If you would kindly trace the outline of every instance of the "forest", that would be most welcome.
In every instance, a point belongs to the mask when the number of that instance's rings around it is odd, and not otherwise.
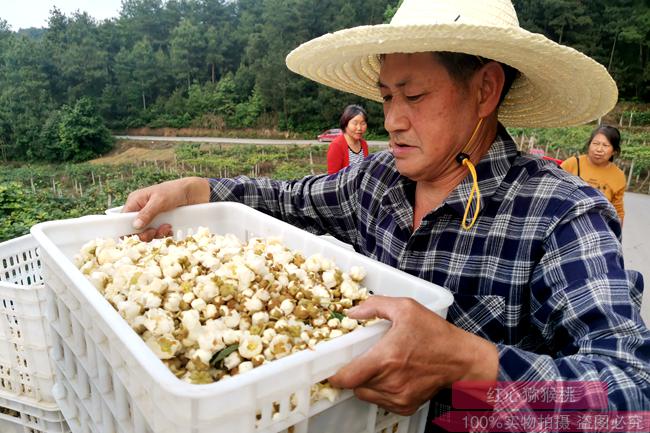
[[[0,16],[0,157],[5,161],[83,161],[105,152],[112,146],[111,133],[138,127],[207,128],[219,131],[234,130],[312,132],[334,125],[344,104],[362,102],[370,112],[370,133],[383,135],[381,106],[316,84],[291,73],[284,64],[286,54],[301,43],[326,33],[357,25],[385,23],[393,14],[399,0],[123,0],[119,17],[99,22],[82,11],[68,16],[56,8],[50,11],[47,28],[12,29]],[[514,0],[522,27],[584,52],[608,68],[618,84],[621,100],[637,103],[650,102],[650,2],[646,0]],[[650,124],[650,112],[635,113],[635,124]]]

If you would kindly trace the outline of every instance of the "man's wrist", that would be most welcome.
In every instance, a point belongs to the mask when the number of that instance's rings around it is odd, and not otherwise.
[[[474,344],[468,346],[468,360],[468,364],[464,374],[461,380],[466,381],[496,381],[498,376],[499,362],[499,353],[496,345],[485,339],[472,335],[475,340]]]
[[[186,194],[186,204],[188,205],[206,203],[210,202],[210,187],[208,178],[196,177],[189,177],[185,178],[186,184],[185,188]]]

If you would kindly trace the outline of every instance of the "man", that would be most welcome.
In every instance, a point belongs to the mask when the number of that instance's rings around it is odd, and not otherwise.
[[[221,200],[239,201],[314,233],[331,233],[363,254],[450,289],[456,298],[445,321],[410,299],[374,297],[347,314],[356,318],[382,317],[392,321],[392,327],[375,347],[330,378],[333,385],[353,389],[358,397],[400,414],[410,414],[432,397],[438,406],[447,404],[445,390],[458,381],[602,381],[608,384],[607,391],[593,397],[593,404],[615,410],[650,410],[650,334],[638,314],[642,283],[635,273],[624,270],[619,225],[614,209],[596,190],[542,160],[521,156],[499,119],[512,125],[545,126],[591,121],[609,110],[616,101],[616,86],[602,66],[577,52],[520,29],[511,3],[506,0],[405,0],[390,25],[354,28],[323,36],[296,49],[286,58],[290,68],[314,80],[383,102],[391,152],[380,152],[362,163],[331,176],[313,176],[289,183],[262,179],[182,179],[139,190],[129,196],[124,211],[140,210],[135,228],[144,228],[157,213],[182,205]],[[143,232],[144,238],[169,233],[169,225]]]

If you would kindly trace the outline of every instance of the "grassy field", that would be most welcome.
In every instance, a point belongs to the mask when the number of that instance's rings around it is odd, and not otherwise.
[[[43,221],[103,213],[105,209],[123,204],[130,191],[156,183],[185,176],[230,177],[239,175],[266,176],[277,179],[290,179],[326,172],[326,160],[327,144],[306,146],[290,145],[259,146],[207,144],[174,142],[149,142],[121,141],[113,151],[101,158],[82,164],[52,165],[35,165],[5,164],[0,172],[0,242],[26,233],[33,224]],[[511,133],[524,153],[534,149],[543,149],[547,155],[563,159],[582,151],[592,126],[574,128],[548,129],[510,129]],[[629,177],[630,184],[629,191],[650,193],[650,133],[640,128],[623,129],[623,154],[617,162]]]

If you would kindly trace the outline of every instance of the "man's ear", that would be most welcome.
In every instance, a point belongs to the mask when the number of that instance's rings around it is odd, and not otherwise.
[[[474,77],[478,90],[477,94],[478,100],[479,117],[487,117],[497,110],[502,89],[504,88],[505,76],[502,66],[495,61],[491,61],[480,68]]]

